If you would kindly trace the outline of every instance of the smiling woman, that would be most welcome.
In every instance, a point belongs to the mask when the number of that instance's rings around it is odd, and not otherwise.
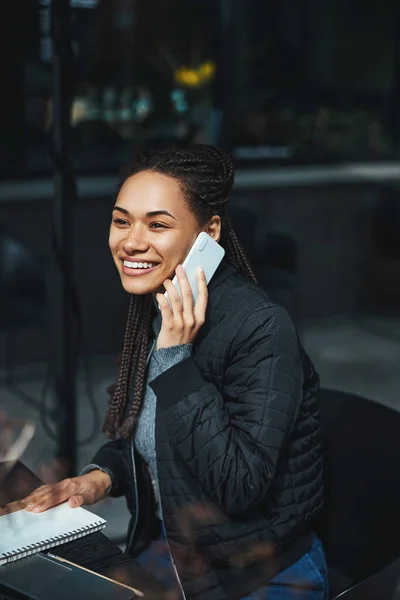
[[[322,546],[313,529],[322,505],[322,457],[317,396],[318,377],[309,358],[300,346],[293,322],[285,310],[273,303],[255,281],[254,274],[227,216],[227,203],[235,175],[230,157],[217,148],[199,145],[150,153],[137,159],[121,187],[112,216],[109,244],[123,286],[131,298],[118,380],[113,388],[103,431],[113,440],[103,446],[79,477],[39,490],[29,500],[29,509],[40,511],[67,499],[72,507],[95,502],[106,495],[126,497],[132,517],[128,532],[127,551],[166,586],[178,591],[174,597],[190,600],[265,600],[287,599],[292,591],[297,600],[327,600],[326,567]],[[207,287],[204,274],[198,273],[196,303],[182,264],[199,232],[205,232],[225,248],[225,258]],[[176,274],[179,282],[181,298],[170,279]],[[168,291],[169,303],[162,292]]]
[[[124,288],[129,293],[137,295],[152,294],[163,291],[164,281],[173,277],[177,266],[183,261],[200,231],[205,231],[218,242],[220,238],[221,219],[216,215],[206,223],[202,224],[187,204],[183,195],[181,186],[178,181],[170,176],[150,171],[144,171],[128,177],[120,190],[114,210],[110,231],[109,245]]]
[[[145,381],[145,370],[149,346],[150,327],[154,302],[151,297],[168,289],[174,297],[174,290],[169,288],[176,269],[184,260],[199,233],[204,230],[216,241],[226,246],[228,260],[254,282],[255,278],[248,260],[236,237],[226,213],[228,197],[233,185],[234,171],[231,159],[222,151],[210,146],[196,145],[184,150],[171,149],[139,156],[129,171],[117,197],[110,230],[109,245],[124,288],[132,296],[121,361],[121,368],[115,387],[111,387],[112,395],[109,412],[103,429],[111,438],[118,432],[124,437],[129,437],[137,421],[142,403]],[[149,262],[156,265],[148,271],[132,268],[125,263]],[[128,396],[134,373],[133,399],[127,412]],[[162,335],[168,325],[164,317]],[[200,297],[197,302],[204,304],[204,299]],[[190,318],[185,310],[186,321]]]

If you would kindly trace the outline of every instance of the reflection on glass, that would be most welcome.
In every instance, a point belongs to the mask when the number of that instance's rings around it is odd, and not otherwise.
[[[71,109],[71,121],[73,132],[74,165],[77,171],[114,171],[140,147],[197,141],[216,141],[212,128],[214,105],[213,90],[216,74],[214,32],[210,24],[216,6],[209,2],[188,2],[184,0],[146,2],[142,0],[100,0],[96,2],[87,2],[71,1],[72,21],[72,44],[76,59],[73,103]],[[36,170],[49,169],[47,154],[48,136],[52,121],[51,45],[50,32],[49,3],[45,1],[40,4],[38,17],[39,47],[35,56],[31,55],[27,69],[26,119],[30,133],[29,137],[28,168]]]
[[[73,77],[74,102],[70,113],[73,130],[74,166],[78,172],[115,172],[138,148],[192,142],[225,143],[238,160],[262,165],[314,163],[356,160],[379,160],[396,157],[397,62],[393,31],[396,20],[393,1],[384,0],[379,4],[370,0],[358,9],[344,0],[311,0],[305,4],[292,0],[278,2],[187,0],[71,0],[71,44],[75,58]],[[3,155],[18,145],[22,170],[37,173],[49,171],[49,133],[52,121],[52,46],[50,26],[50,0],[37,0],[26,5],[29,14],[22,24],[24,44],[14,42],[12,64],[9,70],[15,79],[13,90],[18,93],[18,67],[21,71],[21,101],[10,102],[10,117],[21,124],[22,136],[3,143]],[[228,6],[228,28],[221,17],[220,7]],[[4,123],[3,139],[17,129]],[[8,23],[21,25],[15,9]]]
[[[257,162],[285,164],[311,162],[330,162],[354,160],[382,160],[396,156],[393,136],[393,114],[388,108],[393,104],[396,85],[394,64],[395,58],[394,23],[396,19],[394,4],[388,0],[383,0],[384,8],[378,3],[370,1],[357,5],[341,0],[328,0],[310,1],[307,5],[290,0],[279,2],[243,2],[236,3],[233,28],[239,43],[234,46],[232,60],[236,66],[232,78],[230,93],[232,97],[232,116],[229,129],[231,147],[236,157]]]

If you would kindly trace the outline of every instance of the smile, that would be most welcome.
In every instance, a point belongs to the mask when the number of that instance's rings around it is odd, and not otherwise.
[[[123,260],[123,271],[126,275],[131,276],[140,276],[145,275],[153,271],[158,265],[157,263],[145,262],[140,262]]]
[[[135,269],[139,268],[142,269],[146,269],[151,268],[156,265],[154,264],[156,263],[138,262],[133,262],[125,260],[123,262],[124,266]]]

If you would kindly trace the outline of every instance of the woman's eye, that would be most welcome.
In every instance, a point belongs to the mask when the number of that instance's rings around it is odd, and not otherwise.
[[[165,227],[167,226],[162,223],[156,222],[154,222],[150,224],[150,228],[154,228],[156,229],[163,228],[167,228]]]
[[[127,225],[127,221],[123,219],[118,218],[114,218],[113,221],[115,224],[120,225]]]

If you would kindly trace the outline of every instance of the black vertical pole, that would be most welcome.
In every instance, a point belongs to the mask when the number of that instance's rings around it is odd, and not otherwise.
[[[220,128],[219,145],[228,149],[230,145],[230,130],[232,114],[232,94],[234,53],[233,24],[234,4],[236,0],[219,0],[218,4],[219,10],[217,21],[219,25],[217,34],[218,38],[217,65],[217,78],[215,94],[215,105],[221,116],[220,121]]]
[[[1,168],[18,177],[24,168],[25,154],[26,147],[24,141],[24,122],[25,118],[24,105],[24,35],[20,17],[24,12],[24,3],[20,0],[14,0],[10,2],[3,2],[1,7],[0,30],[0,45],[1,69],[3,88],[0,117],[0,152],[2,156]]]
[[[70,285],[73,261],[72,250],[72,205],[74,198],[74,184],[70,162],[70,139],[71,133],[70,118],[72,95],[72,62],[70,32],[70,11],[69,0],[52,0],[51,13],[53,48],[53,149],[54,171],[53,227],[54,261],[50,282],[53,344],[53,358],[57,407],[58,443],[57,458],[62,460],[65,465],[66,476],[76,475],[77,461],[76,410],[76,356],[74,356],[74,339],[75,335],[73,317],[71,310]]]
[[[397,1],[395,5],[394,32],[393,39],[394,67],[394,77],[392,95],[391,123],[389,123],[390,130],[392,131],[392,140],[394,147],[395,157],[399,159],[400,143],[400,7]]]

